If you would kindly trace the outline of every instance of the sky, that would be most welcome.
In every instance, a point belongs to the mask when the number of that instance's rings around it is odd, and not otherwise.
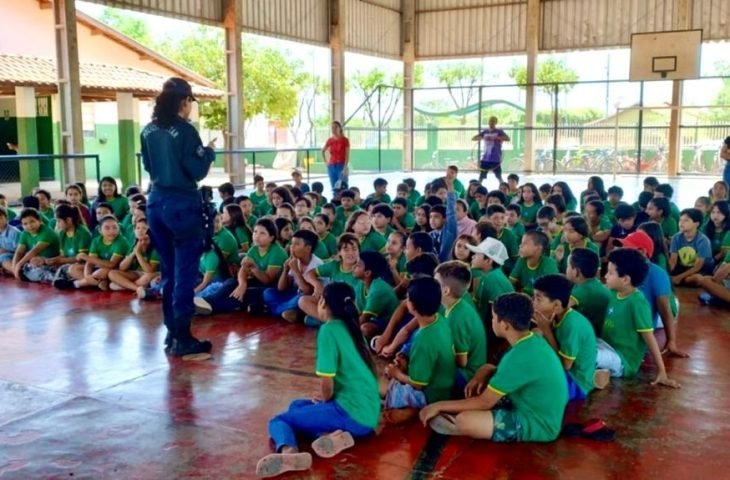
[[[564,60],[570,68],[574,69],[582,81],[611,79],[622,80],[629,78],[630,49],[607,49],[594,51],[562,53],[553,55]],[[574,88],[568,95],[560,97],[561,107],[570,108],[592,107],[608,113],[614,112],[616,107],[626,107],[637,104],[639,100],[639,84],[626,82],[617,84],[581,85]],[[297,59],[313,72],[321,71],[321,65],[329,64],[329,52],[327,48],[293,42],[275,38],[252,35],[260,45],[270,46],[285,51],[289,57]],[[477,59],[465,60],[482,64],[484,73],[483,85],[501,85],[513,83],[507,72],[516,64],[524,64],[526,56],[494,56]],[[193,23],[127,11],[125,12],[148,22],[153,39],[180,38],[197,26]],[[401,63],[397,61],[347,52],[345,59],[346,77],[357,71],[365,72],[375,68],[381,68],[391,74],[402,71]],[[684,91],[684,104],[697,106],[710,104],[723,82],[707,79],[685,82]],[[728,45],[724,43],[707,43],[702,46],[701,74],[707,76],[715,74],[714,67],[716,63],[727,58]],[[666,104],[671,101],[672,85],[670,81],[645,82],[644,104],[653,106]],[[485,89],[484,97],[497,98],[524,103],[523,92],[516,89],[495,89]],[[415,99],[416,105],[437,99],[451,103],[446,91],[420,92]],[[446,61],[428,61],[423,63],[425,71],[425,86],[433,87],[439,86],[433,74],[437,66]],[[95,17],[100,17],[104,6],[78,1],[78,9]],[[537,109],[550,109],[549,95],[538,95]],[[348,110],[354,109],[359,100],[347,99]],[[544,53],[539,56],[538,61],[552,55]]]

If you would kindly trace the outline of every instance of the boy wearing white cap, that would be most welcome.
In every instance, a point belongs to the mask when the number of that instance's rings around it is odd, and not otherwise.
[[[473,297],[481,318],[485,320],[491,318],[492,303],[501,295],[515,291],[513,286],[501,268],[509,258],[507,250],[503,243],[496,239],[489,237],[476,246],[469,245],[466,247],[474,253],[471,263],[473,268],[482,271],[483,275],[476,279],[473,288]]]

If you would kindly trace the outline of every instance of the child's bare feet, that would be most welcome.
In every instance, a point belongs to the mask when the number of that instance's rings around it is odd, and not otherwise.
[[[256,475],[260,478],[267,478],[277,476],[286,472],[307,470],[311,468],[312,464],[312,457],[310,453],[304,452],[297,452],[293,453],[277,453],[268,455],[259,460],[256,469]]]
[[[605,369],[596,369],[594,375],[594,384],[595,388],[600,390],[605,389],[609,385],[611,376],[609,370]]]
[[[321,436],[312,443],[312,448],[319,457],[326,458],[330,458],[351,447],[355,444],[353,437],[349,432],[338,430],[329,434]]]

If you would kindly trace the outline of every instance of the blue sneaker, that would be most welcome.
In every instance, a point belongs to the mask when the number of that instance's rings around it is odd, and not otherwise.
[[[307,314],[304,318],[304,322],[303,322],[305,326],[314,328],[318,328],[325,323],[315,318],[308,315]]]

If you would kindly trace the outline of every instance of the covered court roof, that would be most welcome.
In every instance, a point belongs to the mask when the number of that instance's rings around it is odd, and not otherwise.
[[[220,26],[228,2],[239,2],[241,19],[244,31],[325,46],[329,43],[329,23],[331,4],[338,1],[342,12],[345,48],[352,51],[393,58],[401,58],[401,41],[405,33],[402,18],[404,0],[90,0],[94,3]],[[527,25],[527,0],[415,0],[416,59],[447,58],[524,53]],[[680,4],[688,0],[540,0],[539,47],[540,51],[561,51],[630,46],[631,33],[671,30],[680,11]],[[694,29],[703,29],[703,40],[730,40],[730,2],[726,0],[692,0],[690,26]]]
[[[116,92],[129,92],[138,97],[149,98],[158,94],[166,78],[161,75],[129,67],[96,63],[80,62],[81,95],[86,99],[113,99]],[[27,56],[0,54],[0,94],[12,94],[15,86],[34,86],[39,92],[53,93],[57,91],[56,59]],[[222,97],[223,92],[191,81],[191,86],[196,97],[209,99]]]

